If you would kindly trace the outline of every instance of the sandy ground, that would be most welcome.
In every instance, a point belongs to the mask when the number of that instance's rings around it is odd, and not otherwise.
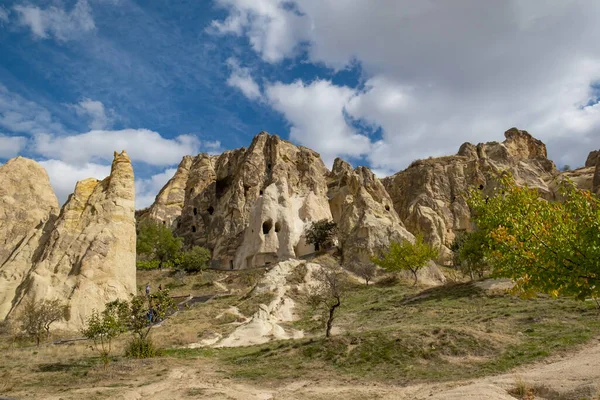
[[[510,373],[470,381],[400,387],[382,384],[355,384],[352,380],[338,381],[298,381],[291,383],[262,387],[230,379],[224,379],[211,371],[209,365],[199,365],[195,368],[187,367],[173,367],[167,375],[163,376],[154,383],[135,388],[98,387],[71,391],[56,396],[44,397],[49,399],[85,398],[93,394],[107,395],[112,399],[134,400],[141,399],[171,400],[178,399],[277,400],[291,400],[300,399],[321,400],[416,399],[443,399],[460,400],[469,399],[514,400],[506,391],[516,388],[518,382],[522,382],[537,390],[536,399],[561,400],[597,399],[600,392],[600,340],[595,340],[593,344],[578,352],[568,356],[550,359],[545,362],[518,368]]]

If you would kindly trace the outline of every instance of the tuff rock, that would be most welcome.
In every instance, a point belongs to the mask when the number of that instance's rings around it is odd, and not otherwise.
[[[135,228],[134,205],[135,195],[133,170],[128,155],[124,152],[115,154],[110,176],[101,181],[94,179],[87,179],[77,183],[74,193],[70,196],[57,217],[52,212],[56,208],[50,207],[45,225],[37,228],[29,243],[12,249],[11,256],[0,266],[0,271],[28,270],[19,281],[18,287],[7,296],[3,296],[1,305],[10,318],[18,314],[25,299],[46,300],[60,299],[70,306],[70,319],[61,325],[64,329],[79,329],[94,309],[102,310],[106,302],[119,298],[126,299],[136,292],[135,269]],[[22,183],[14,192],[18,192],[28,183]],[[8,233],[2,229],[0,238]]]
[[[490,195],[494,185],[494,178],[500,171],[511,171],[518,184],[537,189],[543,197],[550,199],[555,198],[555,193],[550,183],[558,173],[553,162],[548,159],[545,145],[525,131],[513,128],[505,132],[505,141],[501,143],[493,142],[474,145],[470,143],[463,144],[456,155],[415,161],[405,170],[383,179],[383,183],[393,202],[394,208],[410,232],[421,232],[429,242],[440,249],[440,262],[448,263],[453,255],[449,248],[457,231],[471,231],[470,212],[466,199],[469,187],[477,187]]]

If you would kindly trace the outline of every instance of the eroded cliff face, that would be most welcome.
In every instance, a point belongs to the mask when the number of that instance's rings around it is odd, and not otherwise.
[[[527,184],[530,188],[536,188],[545,198],[552,199],[556,196],[551,182],[558,173],[553,162],[547,159],[546,146],[526,132],[513,128],[504,133],[506,140],[501,143],[494,142],[475,145],[468,143],[463,144],[455,156],[435,158],[413,162],[407,169],[384,179],[383,183],[393,202],[395,209],[410,232],[422,232],[428,241],[441,249],[440,261],[447,262],[451,261],[452,253],[449,249],[457,231],[471,229],[469,208],[466,201],[466,195],[470,187],[478,187],[491,193],[494,182],[493,178],[499,171],[511,171],[519,185]]]
[[[9,318],[18,314],[25,299],[48,300],[58,299],[70,305],[70,319],[61,326],[70,329],[79,329],[94,309],[102,310],[106,302],[119,298],[126,299],[136,292],[135,247],[135,222],[134,211],[135,195],[133,170],[128,155],[124,152],[115,154],[110,176],[101,181],[94,179],[88,179],[78,182],[74,193],[70,196],[57,217],[50,216],[42,229],[38,228],[35,235],[39,237],[31,246],[15,248],[10,259],[1,266],[2,270],[14,270],[19,266],[29,266],[27,271],[11,298],[4,298],[2,305]]]
[[[322,219],[332,219],[339,225],[339,238],[345,260],[368,261],[371,256],[388,245],[390,240],[413,239],[412,235],[403,226],[384,187],[368,168],[360,167],[355,170],[339,159],[331,174],[316,152],[262,132],[254,138],[250,147],[225,152],[219,156],[198,155],[189,161],[184,160],[175,176],[160,193],[155,203],[140,215],[138,219],[150,218],[173,226],[176,235],[183,237],[188,245],[202,245],[212,250],[214,268],[238,269],[271,264],[287,259],[298,258],[315,252],[314,246],[306,243],[305,232],[312,222]],[[180,215],[176,217],[166,211],[164,192],[173,193],[175,187],[184,200]]]
[[[0,320],[4,319],[10,310],[18,288],[28,275],[40,248],[47,238],[47,231],[53,224],[59,212],[59,204],[51,186],[46,171],[35,161],[21,157],[16,157],[0,167]]]
[[[332,173],[328,174],[328,194],[331,213],[339,228],[339,238],[344,262],[350,263],[357,262],[369,262],[372,255],[388,248],[391,241],[414,240],[414,236],[407,231],[403,223],[394,209],[392,200],[382,184],[368,167],[358,167],[354,169],[346,162],[338,158],[334,162]]]

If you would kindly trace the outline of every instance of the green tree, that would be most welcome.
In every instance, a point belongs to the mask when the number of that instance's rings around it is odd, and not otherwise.
[[[49,300],[35,301],[32,297],[25,301],[21,312],[17,318],[17,322],[22,333],[36,340],[36,345],[39,346],[41,341],[44,337],[49,338],[51,325],[55,322],[68,319],[69,315],[69,306],[58,300]]]
[[[209,250],[200,246],[194,246],[189,250],[184,252],[180,252],[177,256],[175,260],[175,264],[178,269],[181,269],[187,272],[200,272],[208,268],[209,262],[211,258],[211,254]]]
[[[541,199],[537,190],[526,187],[518,187],[511,175],[506,174],[498,178],[499,183],[496,195],[488,198],[479,191],[472,189],[469,201],[475,223],[486,236],[484,255],[493,266],[493,276],[512,278],[516,283],[516,289],[528,293],[539,291],[555,295],[570,295],[580,299],[600,297],[600,200],[588,191],[579,189],[567,179],[561,183],[559,188],[563,201],[551,202]]]
[[[407,240],[399,242],[391,242],[389,250],[379,257],[372,258],[372,261],[377,265],[390,272],[398,272],[404,270],[408,270],[413,274],[414,280],[413,286],[416,286],[418,279],[417,274],[420,269],[426,265],[429,260],[439,257],[439,251],[424,241],[423,235],[416,235],[414,244]]]
[[[458,232],[450,248],[454,252],[453,259],[454,266],[462,272],[469,275],[471,280],[475,279],[475,273],[481,279],[486,271],[486,264],[484,254],[484,249],[486,245],[486,237],[485,232],[478,230],[471,232]]]
[[[128,305],[128,315],[126,327],[132,332],[133,338],[127,345],[126,354],[128,356],[139,358],[144,358],[153,357],[156,352],[155,348],[149,336],[152,328],[154,324],[164,319],[168,313],[176,308],[175,304],[170,295],[168,290],[162,290],[154,293],[149,296],[141,295],[135,295]]]
[[[158,265],[159,269],[163,267],[166,262],[172,260],[177,254],[181,248],[183,239],[174,237],[172,232],[169,228],[162,224],[151,221],[144,221],[139,226],[137,236],[136,249],[138,254],[150,260],[158,260]]]
[[[106,304],[105,310],[100,313],[96,310],[93,310],[91,315],[88,319],[82,333],[87,338],[93,340],[94,345],[91,347],[99,353],[105,369],[106,369],[110,361],[110,354],[112,350],[112,340],[126,331],[130,314],[128,302],[117,300]]]
[[[306,243],[314,245],[316,250],[324,249],[327,245],[331,245],[335,236],[337,232],[337,224],[333,221],[323,219],[312,223],[310,227],[306,230]]]

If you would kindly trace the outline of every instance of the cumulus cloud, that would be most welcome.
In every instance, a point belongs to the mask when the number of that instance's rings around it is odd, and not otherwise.
[[[201,144],[197,137],[190,135],[181,135],[172,139],[165,139],[159,133],[144,129],[126,129],[117,131],[95,130],[77,135],[65,136],[54,136],[47,134],[39,134],[35,136],[33,151],[45,157],[59,159],[74,165],[84,164],[89,162],[112,161],[113,151],[125,149],[133,161],[140,161],[148,164],[168,166],[178,163],[184,155],[194,154],[198,152]]]
[[[227,80],[227,84],[232,87],[238,88],[246,97],[252,100],[258,99],[261,95],[260,87],[252,77],[248,68],[241,67],[238,60],[234,58],[228,58],[227,64],[231,70],[231,74]]]
[[[162,172],[154,175],[147,179],[140,179],[135,181],[136,195],[136,209],[142,209],[151,205],[154,201],[157,194],[163,187],[174,175],[177,169],[175,168],[169,168]]]
[[[20,152],[25,146],[27,142],[27,138],[19,136],[7,136],[0,134],[0,159],[6,159],[11,158],[17,156]]]
[[[597,83],[600,79],[600,55],[596,38],[600,36],[600,3],[580,0],[551,0],[543,4],[523,1],[483,2],[476,0],[460,0],[452,3],[411,1],[379,2],[320,0],[252,2],[245,0],[218,0],[217,4],[228,10],[226,19],[212,22],[219,32],[247,37],[255,51],[268,63],[295,56],[299,46],[306,50],[305,57],[310,62],[327,66],[336,70],[358,63],[367,79],[364,87],[352,88],[330,85],[329,92],[344,92],[343,99],[329,105],[339,132],[350,132],[357,125],[338,117],[343,114],[381,130],[382,138],[370,144],[368,156],[371,165],[381,171],[403,168],[415,158],[452,153],[465,141],[502,140],[502,132],[513,126],[525,129],[548,144],[550,156],[560,164],[582,165],[587,153],[600,142]],[[330,148],[328,132],[315,123],[301,121],[285,104],[275,101],[272,106],[285,114],[291,125],[291,137],[300,142],[310,142],[318,150]],[[320,92],[306,90],[307,85],[288,84],[287,95],[303,98],[305,104],[319,101]]]
[[[102,102],[93,100],[86,98],[72,106],[78,115],[89,118],[89,128],[93,130],[105,129],[110,127],[112,125],[114,117],[114,110],[107,110]]]
[[[61,160],[53,159],[39,162],[46,170],[49,176],[51,184],[61,204],[65,202],[70,194],[73,193],[77,181],[88,178],[95,178],[101,180],[108,176],[110,173],[111,166],[93,163],[87,163],[80,165],[73,165]]]
[[[78,0],[72,10],[68,11],[59,7],[51,6],[45,9],[31,5],[16,5],[13,9],[18,15],[20,24],[29,27],[34,37],[43,39],[47,39],[53,37],[60,41],[66,41],[76,39],[83,33],[95,30],[95,25],[91,8],[87,0]]]
[[[356,93],[348,87],[336,86],[329,81],[321,80],[315,81],[310,84],[306,84],[299,80],[291,84],[276,83],[268,85],[265,91],[269,102],[274,109],[282,113],[291,124],[290,133],[291,139],[319,151],[326,163],[331,166],[335,157],[340,155],[351,156],[359,156],[368,152],[370,148],[370,140],[367,136],[359,134],[349,123],[345,114],[345,107]]]
[[[226,34],[231,33],[239,35],[245,34],[248,38],[252,48],[270,62],[280,61],[285,57],[294,55],[300,41],[309,37],[305,34],[310,28],[309,21],[297,12],[296,8],[292,7],[293,3],[286,0],[216,0],[217,5],[229,11],[229,15],[224,21],[212,20],[211,31],[220,34]]]

